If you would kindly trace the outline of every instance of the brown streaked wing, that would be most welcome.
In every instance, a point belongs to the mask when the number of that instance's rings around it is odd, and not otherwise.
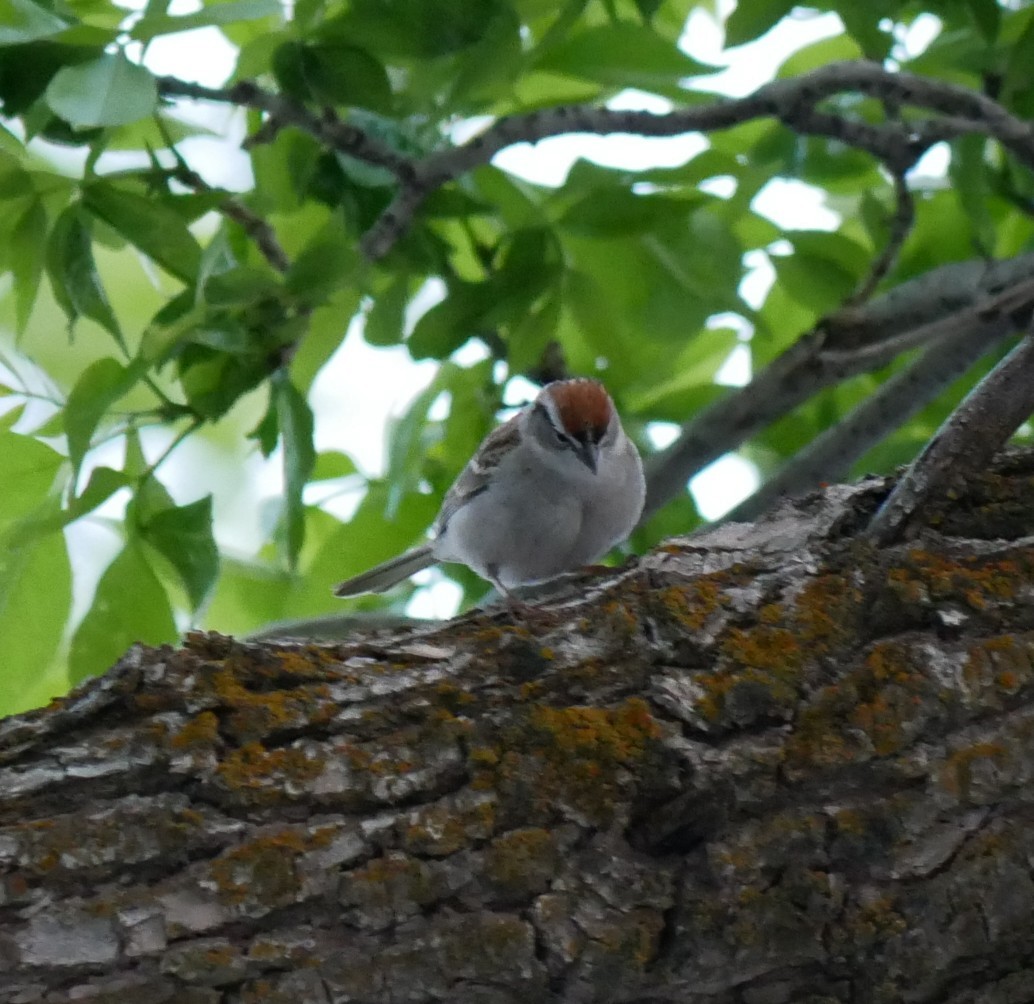
[[[488,489],[493,472],[503,456],[515,446],[519,438],[518,424],[519,414],[514,416],[489,432],[476,453],[462,470],[446,494],[434,526],[435,532],[439,535],[444,532],[451,517],[460,508],[477,495]]]

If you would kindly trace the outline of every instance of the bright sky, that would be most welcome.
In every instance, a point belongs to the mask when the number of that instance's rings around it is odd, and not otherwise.
[[[371,349],[353,329],[317,380],[310,397],[318,418],[317,449],[347,451],[365,472],[382,472],[385,453],[384,430],[389,416],[401,414],[434,374],[434,363],[413,363],[405,349]],[[723,53],[721,22],[699,7],[692,12],[680,44],[687,53],[704,62],[727,67],[719,76],[707,79],[708,88],[734,95],[746,94],[770,77],[790,52],[843,30],[836,14],[804,14],[785,21],[759,41]],[[503,150],[494,160],[498,166],[541,184],[559,185],[578,156],[611,166],[631,168],[680,165],[707,145],[701,136],[650,139],[622,136],[571,135]],[[281,472],[276,457],[267,462],[255,456],[231,485],[216,486],[216,531],[221,545],[238,554],[254,554],[264,507],[281,492]],[[218,135],[187,140],[182,145],[187,158],[213,185],[246,191],[251,185],[249,160],[239,147],[243,134],[243,116],[228,109],[189,103],[183,105],[186,114],[201,120]],[[236,52],[217,30],[210,28],[155,39],[144,60],[152,70],[220,87],[232,70]],[[755,209],[781,225],[797,228],[836,229],[840,218],[823,204],[821,193],[798,182],[773,179],[755,199]],[[702,513],[714,519],[752,492],[757,481],[753,467],[736,456],[726,456],[695,477],[690,485]],[[88,575],[77,574],[77,605],[84,609],[103,564],[97,551],[117,549],[118,543],[81,520],[70,532],[72,553],[90,554]],[[422,573],[432,588],[417,593],[408,612],[420,616],[447,616],[455,610],[459,591],[433,571]],[[198,493],[189,488],[204,457],[188,444],[173,455],[162,471],[176,496],[191,501]],[[751,269],[740,290],[747,302],[762,303],[774,276],[763,253],[746,262]],[[628,90],[611,102],[612,107],[664,110],[671,105],[651,95]],[[743,384],[749,377],[746,351],[734,355],[719,376],[726,383]],[[909,47],[923,48],[937,31],[936,18],[922,24],[923,15],[912,29]],[[675,436],[675,426],[651,429],[655,445],[663,446]],[[197,0],[174,0],[171,13],[187,13],[201,7]],[[467,362],[483,356],[481,348],[473,342],[461,351]],[[729,194],[732,178],[712,181],[714,194]],[[338,510],[344,516],[359,498],[342,500]],[[733,0],[720,0],[722,17],[734,6]],[[744,338],[751,334],[739,317],[734,319]],[[130,0],[125,6],[141,8],[144,0]],[[730,317],[715,318],[717,326],[729,325]],[[433,289],[423,309],[433,303]]]

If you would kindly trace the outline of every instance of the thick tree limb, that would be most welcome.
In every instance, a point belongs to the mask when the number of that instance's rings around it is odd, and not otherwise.
[[[197,634],[181,650],[135,648],[112,672],[45,710],[0,724],[0,1004],[142,1001],[184,1004],[386,1004],[390,1002],[720,1004],[805,1001],[940,1004],[1022,999],[1034,976],[1034,748],[1034,606],[1031,602],[1034,456],[1010,456],[939,515],[943,532],[911,545],[878,549],[851,537],[887,491],[883,481],[829,491],[756,526],[730,525],[667,546],[635,566],[593,581],[539,633],[479,614],[429,631],[355,638],[336,647],[249,645]]]

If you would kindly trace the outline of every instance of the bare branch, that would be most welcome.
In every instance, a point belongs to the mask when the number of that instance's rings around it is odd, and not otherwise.
[[[771,82],[744,98],[721,98],[662,114],[567,105],[501,119],[463,145],[411,160],[352,124],[340,120],[327,108],[320,115],[294,100],[267,91],[248,81],[224,89],[210,88],[168,77],[158,79],[162,95],[213,101],[260,109],[270,117],[262,135],[287,123],[303,129],[329,147],[390,171],[401,184],[397,196],[362,240],[362,250],[372,261],[383,257],[406,230],[419,205],[433,190],[485,163],[505,147],[574,132],[601,134],[625,133],[656,137],[722,130],[757,118],[776,118],[800,134],[825,136],[874,154],[899,176],[933,143],[970,132],[996,138],[1027,166],[1034,166],[1034,130],[990,98],[960,86],[887,70],[877,63],[861,61],[831,64],[796,78]],[[819,108],[820,103],[843,93],[862,93],[879,99],[896,109],[913,107],[938,116],[911,122],[897,118],[874,124]],[[687,91],[687,102],[701,96]]]
[[[1027,165],[1034,166],[1034,132],[1029,124],[1010,114],[995,101],[960,86],[887,70],[875,62],[847,62],[828,65],[798,78],[775,81],[740,99],[722,99],[662,114],[580,106],[564,106],[501,119],[462,146],[436,153],[413,164],[413,171],[391,205],[361,241],[364,253],[373,260],[382,257],[402,235],[420,202],[439,186],[485,163],[507,146],[573,132],[600,134],[627,133],[645,136],[671,136],[691,132],[716,132],[757,118],[774,117],[801,134],[828,136],[872,153],[900,174],[935,142],[968,132],[995,137]],[[901,106],[913,106],[948,117],[944,120],[890,121],[876,125],[818,110],[818,103],[844,92],[861,92]]]
[[[762,371],[747,386],[718,401],[686,423],[678,439],[648,462],[648,491],[644,519],[682,492],[691,476],[821,390],[856,375],[881,368],[905,350],[954,337],[984,326],[988,318],[1012,313],[1034,303],[1034,253],[1005,261],[988,263],[980,260],[949,264],[895,288],[864,305],[845,309],[820,323]]]
[[[967,327],[939,340],[906,370],[891,377],[849,415],[812,441],[747,499],[723,517],[723,521],[741,522],[755,519],[783,498],[798,496],[821,485],[841,479],[861,456],[916,414],[995,345],[1015,331],[1016,326],[1006,317],[996,317]]]
[[[964,484],[968,477],[983,470],[1022,422],[1034,412],[1034,340],[1029,331],[1025,338],[975,387],[910,466],[870,524],[866,535],[878,546],[886,546],[905,537],[932,501],[944,495],[953,483]]]

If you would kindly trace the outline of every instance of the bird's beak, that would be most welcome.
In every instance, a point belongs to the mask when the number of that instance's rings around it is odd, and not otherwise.
[[[591,442],[584,442],[579,445],[575,452],[579,460],[595,475],[597,472],[599,447],[598,444]]]

